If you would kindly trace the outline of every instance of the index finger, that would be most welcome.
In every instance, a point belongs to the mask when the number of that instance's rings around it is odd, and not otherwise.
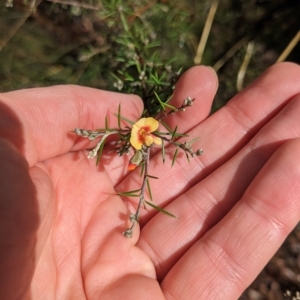
[[[87,141],[75,144],[76,136],[68,133],[75,128],[93,129],[103,127],[105,116],[109,115],[109,122],[111,127],[117,127],[117,118],[112,114],[117,112],[120,103],[122,110],[122,115],[130,119],[137,119],[141,114],[143,105],[137,96],[104,91],[91,88],[72,85],[65,85],[42,88],[37,88],[21,90],[0,94],[0,136],[10,141],[26,158],[30,166],[34,165],[38,162],[75,150],[83,149],[87,147]]]

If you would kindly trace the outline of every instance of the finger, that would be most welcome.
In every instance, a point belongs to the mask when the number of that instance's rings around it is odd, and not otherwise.
[[[158,277],[163,278],[173,265],[187,250],[190,246],[226,215],[226,214],[241,197],[249,185],[264,165],[273,154],[286,140],[300,137],[300,126],[298,121],[300,112],[300,95],[293,100],[275,117],[241,150],[230,160],[166,207],[166,209],[176,215],[179,218],[175,220],[162,215],[158,214],[144,226],[138,245],[147,252],[155,263],[157,269]]]
[[[300,217],[300,188],[299,184],[300,176],[299,160],[300,140],[296,139],[286,143],[275,153],[251,184],[241,199],[223,219],[202,238],[194,244],[169,273],[162,283],[162,288],[167,294],[171,294],[174,299],[181,299],[183,295],[188,299],[217,299],[221,298],[232,299],[237,299],[246,287],[250,284],[284,240],[288,234],[298,222]]]
[[[300,83],[298,79],[300,76],[300,67],[294,64],[288,63],[283,63],[271,67],[258,79],[250,86],[231,100],[227,105],[218,111],[189,132],[192,137],[201,136],[200,140],[195,143],[193,147],[195,149],[204,148],[204,156],[193,158],[189,164],[183,152],[177,157],[176,162],[172,168],[169,167],[172,161],[174,149],[166,154],[166,161],[163,165],[160,153],[151,159],[151,165],[149,169],[149,174],[159,177],[159,180],[151,180],[152,193],[156,205],[164,207],[173,199],[186,191],[197,182],[204,178],[229,159],[251,139],[256,134],[258,130],[278,113],[283,106],[287,104],[294,95],[300,92]],[[136,171],[116,188],[121,191],[132,190],[137,189],[137,183],[141,181]],[[156,212],[153,210],[143,211],[141,213],[141,222],[147,222]],[[190,114],[185,114],[186,119],[190,117]],[[133,198],[132,203],[137,200]]]
[[[203,66],[197,66],[192,68],[191,68],[184,73],[176,85],[173,96],[170,102],[174,107],[179,107],[183,104],[183,100],[190,96],[194,101],[192,107],[187,107],[185,111],[176,113],[163,120],[172,128],[178,127],[178,132],[186,132],[194,127],[206,118],[210,114],[212,102],[216,93],[218,85],[218,79],[216,73],[212,68]],[[187,119],[186,115],[190,116]]]
[[[70,133],[75,128],[94,129],[104,127],[105,116],[109,114],[110,126],[117,127],[117,119],[113,114],[118,112],[118,106],[121,105],[122,111],[122,115],[133,120],[138,118],[141,114],[142,110],[142,102],[138,100],[138,97],[131,95],[126,95],[77,86],[56,86],[47,88],[38,88],[11,92],[0,94],[0,135],[13,143],[21,153],[23,153],[31,166],[37,162],[74,150],[83,149],[91,145],[81,138],[79,143],[74,144],[78,139],[75,135]]]

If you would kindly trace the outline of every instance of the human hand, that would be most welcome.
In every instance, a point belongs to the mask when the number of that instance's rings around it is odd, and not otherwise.
[[[17,91],[0,95],[0,261],[1,296],[5,299],[227,299],[236,299],[261,270],[299,220],[300,212],[299,162],[300,140],[300,126],[298,120],[300,104],[299,66],[285,63],[271,67],[257,80],[212,116],[208,116],[218,82],[209,68],[195,67],[184,74],[176,87],[173,104],[178,105],[187,95],[197,99],[191,109],[165,119],[173,127],[178,123],[180,132],[188,132],[192,137],[201,136],[194,147],[204,149],[203,156],[194,158],[189,165],[184,156],[179,156],[174,166],[170,167],[171,157],[167,157],[163,166],[160,153],[152,157],[149,173],[160,178],[150,181],[155,204],[164,207],[178,217],[174,219],[151,209],[141,211],[141,232],[136,226],[132,240],[120,234],[128,227],[128,207],[132,210],[133,200],[124,201],[114,192],[136,189],[140,181],[139,172],[127,172],[127,157],[113,157],[106,151],[97,168],[94,161],[86,158],[86,150],[92,144],[69,133],[76,127],[92,129],[103,126],[105,116],[116,112],[120,102],[122,107],[122,115],[133,120],[140,116],[143,103],[131,95],[124,95],[75,86],[65,86]],[[111,115],[110,126],[116,126],[117,120]]]

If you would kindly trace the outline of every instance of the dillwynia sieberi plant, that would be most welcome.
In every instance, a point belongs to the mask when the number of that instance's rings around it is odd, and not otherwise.
[[[135,214],[130,214],[131,227],[127,228],[123,233],[126,237],[132,237],[134,226],[139,220],[140,211],[142,204],[146,209],[146,204],[172,217],[176,217],[173,214],[155,205],[151,202],[145,199],[145,190],[148,189],[149,198],[152,202],[152,195],[149,180],[149,178],[156,179],[160,178],[150,175],[148,172],[150,162],[151,150],[155,145],[161,147],[162,161],[165,162],[165,148],[168,143],[176,147],[173,156],[172,165],[175,163],[179,149],[184,151],[188,160],[192,157],[198,156],[202,154],[202,148],[194,151],[191,146],[196,139],[182,142],[178,140],[189,136],[177,132],[177,126],[173,131],[163,120],[165,117],[180,111],[184,111],[188,107],[193,105],[194,99],[187,97],[183,102],[181,106],[177,108],[158,100],[162,106],[163,112],[154,117],[142,117],[135,123],[121,115],[121,105],[116,115],[118,119],[118,128],[109,128],[108,123],[108,119],[106,118],[104,129],[89,130],[76,128],[74,131],[77,135],[93,140],[100,138],[98,144],[88,153],[88,158],[97,158],[96,165],[100,161],[105,142],[108,136],[115,135],[118,140],[118,145],[115,151],[121,156],[125,154],[133,153],[128,166],[128,171],[134,171],[139,165],[142,169],[141,171],[142,180],[141,185],[138,189],[119,193],[119,195],[124,196],[138,197],[139,200]],[[131,126],[121,127],[121,120],[123,120]],[[160,123],[167,131],[159,131]]]
[[[116,136],[118,147],[114,150],[121,156],[125,154],[132,155],[127,170],[132,171],[138,167],[141,167],[141,185],[135,190],[118,193],[122,196],[137,197],[139,200],[135,214],[130,214],[131,227],[122,232],[127,238],[132,236],[134,226],[139,220],[141,206],[150,206],[170,216],[175,217],[173,214],[153,204],[149,178],[158,179],[158,177],[152,176],[148,172],[152,147],[161,147],[162,159],[165,163],[165,147],[171,144],[175,147],[172,165],[175,163],[179,149],[184,151],[188,160],[192,157],[203,154],[201,149],[194,151],[191,146],[196,139],[182,142],[180,141],[188,136],[177,132],[177,125],[173,130],[164,122],[164,118],[175,113],[180,112],[193,105],[194,99],[187,96],[183,101],[180,107],[175,107],[170,104],[175,85],[178,80],[181,70],[173,71],[172,66],[173,58],[169,61],[161,61],[160,43],[156,40],[157,34],[147,16],[147,12],[152,16],[148,8],[140,18],[136,18],[136,9],[134,5],[124,6],[122,0],[116,0],[104,6],[103,15],[108,24],[112,24],[120,29],[111,36],[112,50],[114,54],[117,72],[111,75],[116,80],[114,85],[117,90],[126,93],[133,93],[138,95],[142,98],[145,108],[139,120],[134,122],[122,116],[120,105],[116,115],[118,122],[118,128],[110,128],[106,117],[104,129],[89,130],[76,128],[74,132],[78,135],[92,140],[99,139],[97,145],[88,154],[89,158],[97,157],[96,164],[100,161],[105,142],[109,136]],[[145,198],[145,189],[148,189],[149,201]],[[121,126],[121,121],[125,121],[126,126]],[[165,128],[165,131],[160,131],[160,128]]]

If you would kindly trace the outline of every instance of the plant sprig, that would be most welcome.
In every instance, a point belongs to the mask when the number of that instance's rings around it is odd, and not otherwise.
[[[191,157],[202,155],[203,151],[199,149],[195,151],[192,149],[192,145],[197,139],[182,142],[180,140],[189,136],[185,134],[179,133],[177,126],[173,130],[165,124],[162,120],[164,116],[168,116],[181,111],[185,111],[186,108],[193,105],[194,99],[187,97],[183,102],[181,106],[177,108],[167,104],[168,109],[163,109],[163,115],[159,116],[155,119],[151,117],[143,117],[136,123],[121,115],[121,106],[119,105],[117,114],[115,114],[118,119],[118,128],[110,128],[106,117],[105,119],[105,129],[90,130],[75,128],[74,133],[90,140],[100,139],[95,147],[89,151],[88,158],[92,158],[97,157],[96,164],[100,162],[106,139],[113,134],[117,139],[117,147],[114,149],[118,155],[122,156],[133,151],[134,153],[131,158],[129,163],[128,170],[133,170],[140,166],[142,179],[141,187],[135,190],[117,193],[121,196],[140,198],[139,200],[135,214],[130,214],[129,220],[133,224],[122,233],[127,237],[132,237],[135,224],[139,222],[140,212],[142,205],[146,208],[147,205],[174,218],[176,216],[160,207],[156,206],[153,202],[153,196],[149,179],[160,179],[148,173],[150,161],[151,150],[154,144],[160,145],[162,150],[162,156],[163,164],[165,161],[165,142],[176,147],[171,164],[174,165],[180,148],[185,153],[189,162]],[[167,132],[158,130],[159,122],[166,127]],[[133,127],[127,125],[123,128],[121,125],[121,120],[127,123]],[[146,200],[145,193],[147,188],[150,201]]]
[[[116,43],[117,47],[112,47],[117,66],[117,71],[111,74],[116,81],[114,85],[117,90],[126,93],[134,93],[140,96],[144,103],[144,110],[139,120],[135,122],[122,115],[120,104],[116,113],[118,128],[110,128],[106,117],[105,120],[105,128],[96,130],[74,129],[76,134],[91,140],[99,139],[98,143],[88,154],[89,158],[97,157],[97,165],[101,159],[106,139],[110,136],[114,136],[117,141],[115,149],[116,153],[121,156],[125,154],[133,153],[127,169],[131,171],[141,166],[140,174],[142,178],[141,185],[138,189],[117,193],[121,196],[134,197],[139,199],[135,213],[130,215],[131,226],[122,233],[128,237],[132,236],[134,227],[139,221],[141,206],[150,207],[175,218],[173,214],[157,206],[152,202],[155,198],[150,185],[150,180],[159,178],[148,174],[151,150],[154,145],[161,146],[162,160],[164,164],[166,159],[166,147],[173,146],[174,152],[171,164],[173,166],[177,159],[179,151],[183,151],[188,161],[192,158],[202,154],[202,149],[193,150],[192,145],[197,139],[187,141],[188,135],[179,132],[177,126],[173,129],[168,126],[164,119],[176,113],[184,112],[187,108],[192,106],[195,100],[187,96],[179,107],[175,107],[170,102],[173,96],[173,91],[181,73],[181,69],[173,71],[172,66],[173,59],[166,61],[160,59],[159,49],[160,45],[154,37],[155,32],[151,26],[145,27],[141,18],[131,18],[136,15],[134,5],[123,6],[121,0],[116,0],[112,2],[105,2],[103,16],[115,24],[121,24],[118,34],[112,37],[112,44]],[[146,189],[148,195],[146,200]],[[122,126],[125,121],[126,126]]]

